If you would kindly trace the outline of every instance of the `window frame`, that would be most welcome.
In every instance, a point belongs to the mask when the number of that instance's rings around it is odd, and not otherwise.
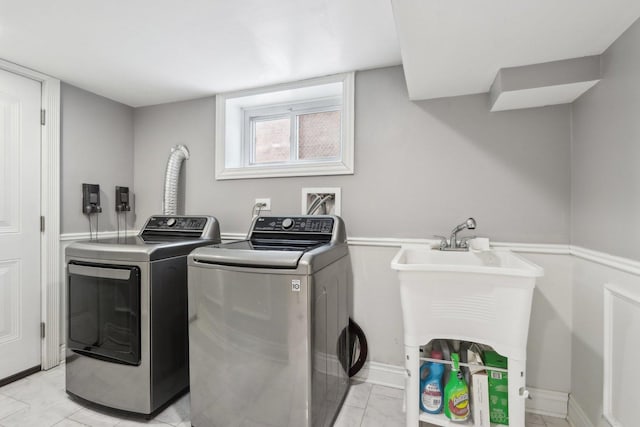
[[[255,178],[335,175],[354,174],[354,72],[255,89],[216,95],[215,180]],[[297,116],[304,114],[341,110],[341,137],[340,158],[335,159],[309,160],[297,160],[298,135]],[[250,144],[254,141],[252,133],[251,118],[282,117],[288,116],[296,119],[291,121],[291,140],[295,139],[295,160],[286,162],[253,163],[254,149]],[[342,83],[341,93],[290,102],[271,102],[241,108],[239,113],[237,104],[254,96],[285,93],[288,91],[305,90],[334,83]],[[233,158],[231,166],[226,158],[227,153]],[[241,127],[228,133],[229,127]],[[234,111],[227,112],[227,106]],[[233,120],[226,119],[233,116]]]

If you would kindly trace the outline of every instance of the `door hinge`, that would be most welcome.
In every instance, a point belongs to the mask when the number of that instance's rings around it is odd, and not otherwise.
[[[43,322],[41,322],[40,326],[41,338],[45,338],[45,323]]]
[[[41,120],[41,125],[43,125],[43,127],[46,123],[46,110],[42,109],[41,110],[40,118]]]
[[[40,216],[40,231],[43,232],[45,231],[45,218],[44,216]]]

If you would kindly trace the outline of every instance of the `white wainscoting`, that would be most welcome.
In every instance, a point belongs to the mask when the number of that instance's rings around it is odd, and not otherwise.
[[[586,413],[572,396],[566,397],[572,382],[567,377],[571,362],[571,336],[555,335],[549,337],[548,331],[557,331],[557,325],[565,325],[571,335],[571,293],[576,292],[571,273],[574,260],[578,259],[635,275],[640,274],[640,263],[583,248],[564,245],[525,244],[496,242],[493,246],[506,248],[518,252],[546,268],[548,274],[538,282],[539,302],[549,306],[536,317],[536,300],[535,296],[529,339],[529,352],[527,368],[528,384],[533,398],[527,404],[527,410],[531,412],[568,418],[577,427],[593,427]],[[368,238],[348,237],[354,278],[354,318],[367,334],[371,358],[355,379],[403,389],[405,381],[403,361],[402,322],[396,275],[390,268],[390,261],[403,244],[435,244],[433,239]],[[65,283],[64,250],[73,241],[90,238],[88,233],[62,234],[60,247],[61,269],[61,283]],[[565,365],[550,368],[544,358],[548,353],[553,357],[559,352],[566,357]],[[243,240],[246,235],[242,233],[222,233],[223,241]],[[63,285],[60,299],[62,314],[65,307],[65,290]],[[116,236],[116,232],[100,232],[100,238]],[[61,336],[65,337],[64,330],[64,316],[61,316]],[[128,234],[137,235],[137,230],[128,230]],[[556,323],[550,323],[549,317],[555,317]],[[582,402],[584,406],[595,402]],[[536,335],[536,329],[542,333]]]
[[[640,382],[640,372],[637,368],[637,357],[640,353],[640,286],[634,287],[610,283],[606,283],[604,291],[604,372],[603,413],[608,422],[615,427],[624,427],[637,424],[637,387]]]
[[[607,336],[612,330],[606,319],[613,314],[626,316],[624,322],[618,324],[618,333],[622,327],[624,333],[640,328],[638,318],[629,314],[629,310],[621,310],[617,307],[607,313],[606,291],[607,287],[616,289],[618,293],[640,295],[640,262],[578,247],[572,247],[573,263],[573,275],[572,284],[573,290],[572,357],[572,368],[573,372],[569,405],[569,421],[578,427],[587,427],[611,425],[605,418],[607,403],[605,397],[610,391],[606,391],[607,383],[611,384],[616,379],[610,377],[606,371],[607,349]],[[630,417],[636,418],[636,410],[630,410],[627,400],[627,409],[619,413],[619,417],[625,418],[627,422],[624,427],[637,424],[635,420],[629,424]],[[637,378],[637,369],[633,368],[624,374],[625,379]],[[637,339],[631,342],[637,345]]]

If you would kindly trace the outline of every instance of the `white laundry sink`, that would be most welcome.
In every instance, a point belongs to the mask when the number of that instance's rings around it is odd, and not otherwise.
[[[506,249],[495,249],[477,252],[467,251],[442,251],[426,245],[403,246],[391,262],[391,267],[398,272],[405,333],[405,345],[423,345],[436,338],[447,338],[478,342],[489,345],[502,354],[518,355],[524,360],[533,292],[536,278],[543,275],[543,269]]]
[[[442,251],[426,245],[415,246],[403,246],[392,262],[392,268],[399,271],[450,272],[462,272],[484,274],[491,274],[528,277],[537,277],[543,275],[543,269],[508,250],[498,249],[483,251]]]

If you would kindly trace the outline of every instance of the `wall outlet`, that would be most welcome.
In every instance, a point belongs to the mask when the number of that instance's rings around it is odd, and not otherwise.
[[[265,204],[264,205],[264,207],[260,208],[259,208],[256,206],[256,210],[266,211],[270,211],[271,209],[271,199],[269,198],[256,198],[255,201],[256,205],[259,203]]]

